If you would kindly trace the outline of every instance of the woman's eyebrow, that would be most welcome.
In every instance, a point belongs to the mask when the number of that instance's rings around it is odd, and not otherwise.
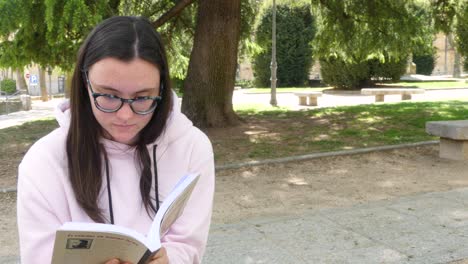
[[[104,85],[100,85],[96,84],[95,86],[96,86],[100,89],[107,90],[105,91],[110,91],[120,93],[121,91],[109,86]],[[151,92],[157,88],[144,88],[142,89],[134,92],[136,93]]]
[[[110,91],[116,92],[120,92],[120,91],[114,88],[108,86],[102,85],[95,84],[97,85],[94,85],[98,87],[97,88]]]

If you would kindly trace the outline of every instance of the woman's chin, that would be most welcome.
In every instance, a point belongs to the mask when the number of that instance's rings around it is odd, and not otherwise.
[[[112,135],[110,139],[113,141],[123,144],[129,145],[133,145],[134,144],[136,140],[136,136],[132,134],[133,135]]]

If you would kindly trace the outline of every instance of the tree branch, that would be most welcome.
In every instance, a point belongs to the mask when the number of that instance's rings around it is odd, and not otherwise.
[[[180,0],[178,3],[165,13],[159,18],[151,24],[156,28],[160,27],[162,25],[172,18],[176,16],[181,13],[183,9],[194,2],[196,1],[194,0]]]

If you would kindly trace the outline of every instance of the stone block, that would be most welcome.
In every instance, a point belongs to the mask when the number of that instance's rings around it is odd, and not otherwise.
[[[451,121],[432,121],[426,123],[426,132],[429,134],[441,137],[442,138],[457,140],[468,140],[468,120],[455,120]]]
[[[300,105],[317,106],[318,102],[317,101],[317,97],[321,97],[322,96],[322,92],[298,92],[294,94],[299,98],[299,103]]]
[[[376,95],[375,96],[375,102],[384,102],[384,94],[378,94]]]
[[[445,138],[440,138],[440,150],[439,154],[441,158],[444,158],[454,160],[468,160],[468,141],[464,140],[456,140]]]
[[[412,97],[411,94],[402,94],[402,100],[411,100]]]
[[[20,94],[20,100],[22,104],[22,110],[27,111],[31,110],[32,108],[31,96],[29,95],[22,94],[21,96]]]
[[[397,94],[401,95],[402,100],[409,100],[412,98],[411,94],[421,94],[425,93],[425,89],[411,88],[364,88],[362,89],[361,90],[361,94],[366,95],[375,95],[375,102],[383,102],[384,100],[384,96],[387,95],[392,95]]]

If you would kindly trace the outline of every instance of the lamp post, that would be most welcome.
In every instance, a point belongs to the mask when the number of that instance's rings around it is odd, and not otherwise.
[[[271,71],[271,95],[270,104],[273,106],[277,106],[276,93],[276,84],[277,80],[276,75],[277,71],[276,52],[276,2],[277,1],[273,0],[273,8],[272,29],[272,50]]]
[[[47,72],[49,76],[49,96],[51,100],[52,98],[52,93],[51,84],[51,80],[52,68],[51,66],[47,66]]]

